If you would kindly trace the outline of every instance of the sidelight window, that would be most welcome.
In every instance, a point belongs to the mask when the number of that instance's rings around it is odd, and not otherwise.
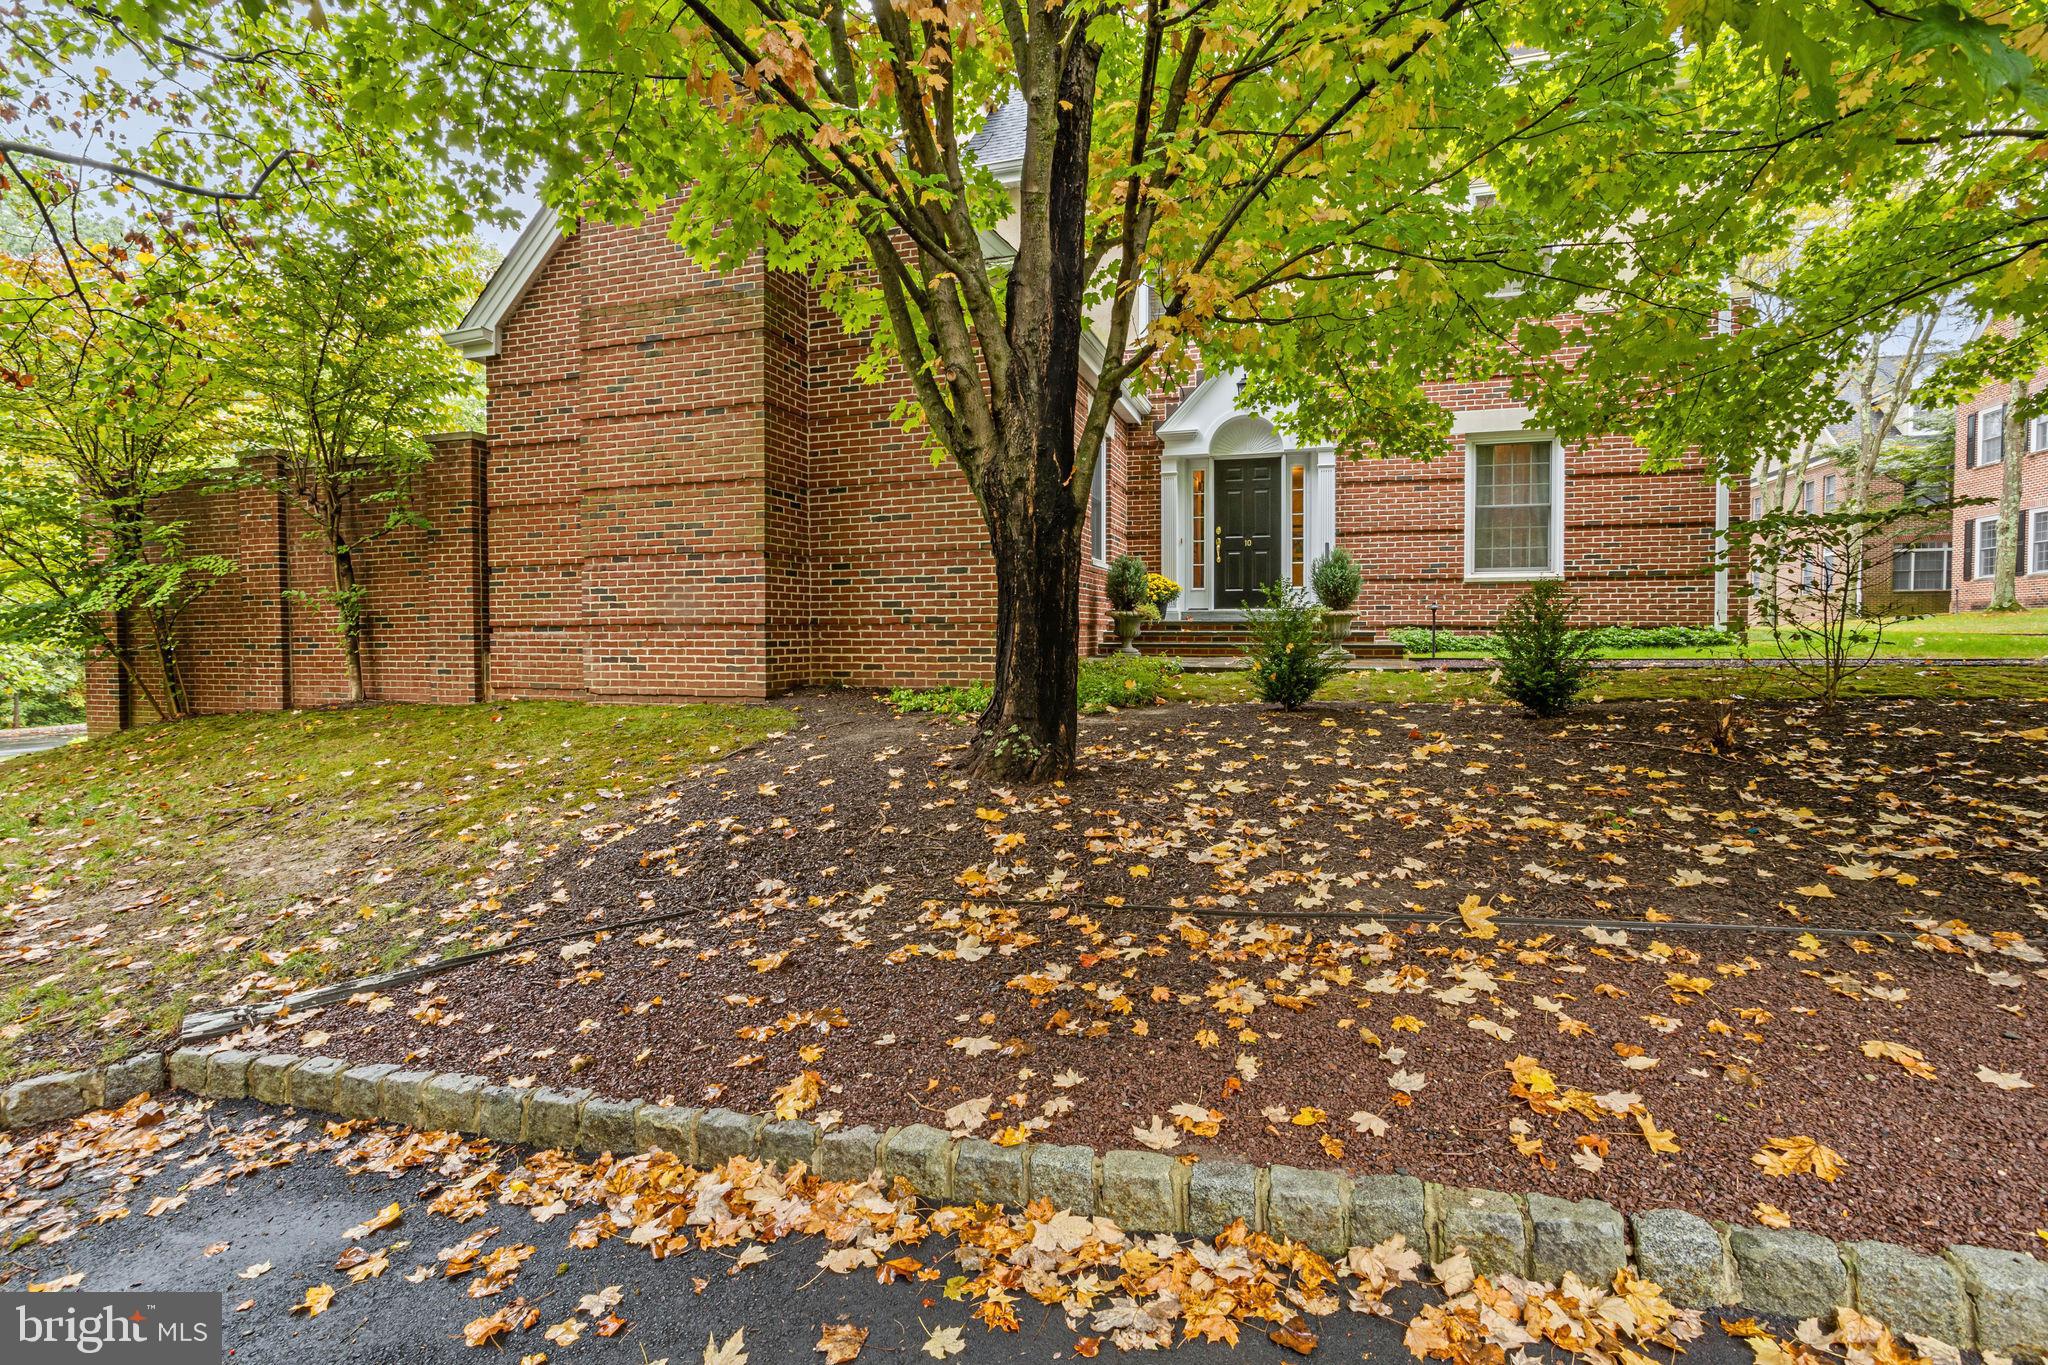
[[[1305,466],[1295,463],[1289,466],[1290,488],[1290,520],[1291,582],[1295,587],[1303,586],[1305,577],[1304,560],[1306,540],[1305,530],[1306,522]]]

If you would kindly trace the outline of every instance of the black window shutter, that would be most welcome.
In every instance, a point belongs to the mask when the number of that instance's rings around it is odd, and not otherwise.
[[[1964,521],[1962,543],[1962,568],[1961,577],[1964,582],[1974,579],[1974,554],[1975,520]],[[1974,436],[1974,418],[1972,424],[1972,432]]]
[[[1977,413],[1971,413],[1965,417],[1966,432],[1965,468],[1973,468],[1977,467],[1979,423]]]

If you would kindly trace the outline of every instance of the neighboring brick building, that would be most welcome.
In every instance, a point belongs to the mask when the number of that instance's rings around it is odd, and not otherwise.
[[[754,263],[725,276],[703,273],[667,240],[663,214],[634,229],[592,225],[565,237],[545,213],[524,233],[452,341],[487,369],[488,436],[447,441],[429,470],[418,509],[436,529],[399,538],[370,562],[369,690],[382,699],[765,697],[801,684],[922,685],[985,678],[992,667],[993,578],[982,519],[961,475],[890,418],[905,385],[870,386],[857,373],[868,351],[799,281]],[[1082,627],[1091,641],[1103,638],[1102,564],[1127,548],[1184,584],[1176,613],[1231,611],[1266,580],[1304,581],[1308,562],[1337,542],[1365,566],[1361,628],[1439,621],[1448,628],[1485,627],[1533,578],[1562,575],[1583,597],[1589,623],[1711,625],[1728,619],[1728,578],[1712,562],[1730,499],[1695,463],[1669,473],[1643,473],[1644,452],[1617,436],[1565,450],[1494,382],[1436,386],[1454,428],[1442,458],[1426,464],[1344,459],[1328,448],[1297,449],[1265,416],[1239,408],[1235,376],[1220,374],[1169,397],[1122,396],[1090,516]],[[276,517],[239,496],[194,510],[195,537],[230,544],[244,568],[194,619],[189,656],[201,709],[309,704],[341,698],[339,649],[300,606],[278,612]],[[94,719],[108,725],[119,708],[103,671]]]
[[[1881,512],[1911,500],[1937,505],[1935,511],[1893,522],[1884,533],[1866,538],[1859,595],[1864,612],[1874,615],[1919,615],[1944,613],[1951,609],[1952,566],[1950,513],[1942,505],[1949,499],[1948,485],[1907,487],[1893,474],[1878,472],[1870,485],[1870,507]],[[1833,428],[1814,447],[1803,464],[1795,459],[1760,470],[1752,495],[1751,517],[1775,511],[1826,513],[1839,511],[1849,499],[1857,450],[1855,425],[1852,421]],[[1773,584],[1752,573],[1752,590],[1769,599],[1772,593],[1783,609],[1796,615],[1802,589],[1811,589],[1824,566],[1808,562],[1780,565]]]
[[[2016,601],[2023,607],[2048,607],[2048,417],[2037,417],[2025,424],[2015,443],[2005,421],[2007,403],[2013,398],[2010,384],[1989,386],[1957,410],[1955,496],[1959,504],[1954,512],[1952,538],[1956,549],[1955,610],[1963,611],[1987,609],[1992,599],[1998,539],[2005,533],[1998,514],[2007,461],[2020,460],[2022,484],[2018,525],[2020,539],[2014,579]],[[2048,380],[2047,370],[2029,386],[2037,394]]]

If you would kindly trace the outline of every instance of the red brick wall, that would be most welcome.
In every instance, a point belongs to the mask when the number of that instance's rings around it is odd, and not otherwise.
[[[1951,575],[1955,611],[1985,610],[1991,603],[1994,584],[1992,576],[1974,577],[1974,566],[1965,560],[1965,523],[1998,514],[2006,465],[2002,463],[1971,469],[1965,465],[1969,422],[1978,411],[2007,402],[2013,386],[2002,383],[1988,387],[1958,409],[1954,496],[1959,504],[1982,499],[1972,505],[1959,505],[1953,514],[1952,543],[1955,559]],[[2048,517],[2048,450],[2022,453],[2009,447],[2004,460],[2022,459],[2021,518],[2031,533],[2031,516]],[[2028,559],[2023,549],[2015,571],[2015,596],[2020,607],[2048,607],[2048,573],[2028,573]],[[2048,379],[2048,371],[2033,380],[2029,391],[2037,393]],[[2002,535],[2009,530],[2001,524]]]
[[[673,205],[636,230],[592,225],[561,245],[502,328],[501,354],[488,362],[492,436],[487,482],[490,511],[491,691],[500,696],[584,696],[619,700],[764,696],[770,690],[768,432],[777,429],[777,567],[786,583],[802,577],[789,558],[792,520],[801,525],[802,472],[791,464],[790,421],[802,408],[787,297],[757,261],[723,277],[698,270],[665,236]],[[778,610],[801,615],[803,598],[784,592]],[[770,411],[770,334],[775,352],[774,415]]]
[[[1947,612],[1951,601],[1950,591],[1893,591],[1892,582],[1894,555],[1901,549],[1927,538],[1946,538],[1950,530],[1948,514],[1939,512],[1898,522],[1886,533],[1866,538],[1862,600],[1865,612],[1915,615]],[[1762,511],[1796,511],[1803,503],[1803,484],[1812,484],[1815,512],[1838,511],[1847,501],[1853,474],[1841,461],[1828,456],[1772,476],[1757,491],[1755,501],[1737,509],[1744,516],[1754,507]],[[1905,490],[1899,480],[1881,472],[1874,477],[1871,490],[1871,507],[1881,510],[1899,506]],[[1786,611],[1795,611],[1801,571],[1797,564],[1783,564],[1776,570],[1777,590]],[[1835,479],[1837,503],[1828,505],[1825,492],[1829,476]],[[1759,591],[1769,591],[1770,584],[1759,584]],[[1951,551],[1951,580],[1955,568]]]
[[[238,567],[194,603],[181,620],[181,670],[194,712],[209,713],[319,706],[347,700],[347,674],[331,608],[317,600],[332,585],[330,564],[309,519],[271,490],[223,479],[223,486],[186,489],[155,509],[160,519],[182,523],[188,552],[228,556]],[[480,437],[460,434],[434,438],[434,455],[417,476],[409,504],[429,525],[396,530],[371,542],[358,557],[359,576],[372,595],[364,646],[367,691],[376,700],[464,703],[481,697],[480,505],[477,496],[485,445]],[[125,686],[113,663],[99,660],[88,671],[88,723],[95,732],[153,720],[156,713],[141,690]],[[127,624],[146,687],[163,695],[143,622]],[[251,457],[251,476],[262,473],[263,457]],[[313,595],[309,601],[287,597],[287,589]]]
[[[1714,622],[1715,491],[1702,462],[1692,459],[1671,473],[1644,473],[1645,452],[1624,437],[1608,436],[1566,448],[1564,463],[1564,578],[1582,600],[1582,618],[1590,624],[1711,626]],[[1338,459],[1338,539],[1360,560],[1366,580],[1356,608],[1361,624],[1377,628],[1428,623],[1430,601],[1439,604],[1439,624],[1458,629],[1486,629],[1527,583],[1465,582],[1465,443],[1448,442],[1444,456],[1427,463]],[[1503,381],[1429,385],[1429,397],[1455,411],[1515,407]]]

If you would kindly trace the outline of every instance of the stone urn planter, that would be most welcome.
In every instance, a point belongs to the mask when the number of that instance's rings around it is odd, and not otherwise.
[[[1145,618],[1144,612],[1133,611],[1112,611],[1111,616],[1121,647],[1118,652],[1123,655],[1135,656],[1139,654],[1135,642]]]
[[[1350,611],[1338,611],[1325,609],[1324,620],[1327,640],[1334,645],[1341,645],[1348,635],[1356,614]]]

